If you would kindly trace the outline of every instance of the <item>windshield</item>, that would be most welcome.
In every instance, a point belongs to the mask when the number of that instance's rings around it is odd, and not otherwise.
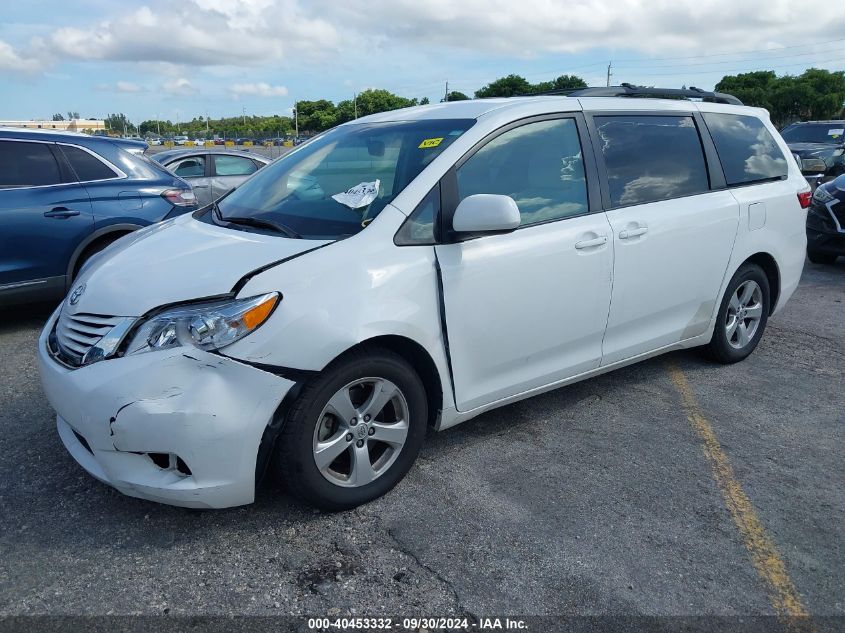
[[[337,239],[358,233],[388,204],[438,155],[473,124],[474,120],[431,120],[353,124],[337,127],[314,139],[296,151],[266,166],[241,186],[219,202],[218,221],[247,218],[282,227],[290,234],[309,239]],[[259,223],[238,223],[256,228]]]
[[[843,134],[845,134],[845,123],[831,123],[829,124],[817,124],[797,125],[786,129],[782,132],[782,136],[787,143],[811,143],[838,144],[843,142]]]

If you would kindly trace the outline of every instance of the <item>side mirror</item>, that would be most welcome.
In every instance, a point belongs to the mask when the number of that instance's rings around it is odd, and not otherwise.
[[[519,210],[514,200],[509,196],[493,194],[476,194],[463,199],[455,211],[452,223],[454,232],[463,233],[503,233],[512,231],[519,227],[521,220]]]

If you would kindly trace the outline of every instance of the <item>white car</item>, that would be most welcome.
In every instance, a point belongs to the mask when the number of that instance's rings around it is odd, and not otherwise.
[[[128,235],[89,262],[42,332],[38,349],[42,381],[66,449],[90,474],[129,495],[181,506],[218,508],[253,502],[257,482],[271,465],[293,493],[318,507],[335,510],[353,507],[388,492],[410,469],[429,429],[442,430],[497,407],[672,350],[703,345],[719,363],[739,362],[755,350],[770,315],[782,309],[800,281],[806,245],[805,222],[810,190],[765,111],[733,104],[734,98],[695,92],[706,101],[597,97],[604,89],[570,95],[471,100],[386,112],[341,125],[267,166],[216,204]],[[302,196],[303,182],[318,192]]]

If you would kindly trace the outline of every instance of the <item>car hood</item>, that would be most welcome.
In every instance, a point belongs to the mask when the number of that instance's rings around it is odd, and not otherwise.
[[[791,143],[787,145],[793,154],[797,154],[802,157],[807,156],[815,156],[821,154],[831,153],[841,145],[820,143]]]
[[[160,306],[230,293],[242,278],[259,269],[301,254],[328,243],[324,241],[293,239],[223,228],[194,219],[191,214],[147,227],[122,238],[105,250],[87,265],[71,290],[71,296],[84,284],[84,289],[75,306],[66,301],[63,309],[70,313],[85,313],[110,316],[140,316]]]

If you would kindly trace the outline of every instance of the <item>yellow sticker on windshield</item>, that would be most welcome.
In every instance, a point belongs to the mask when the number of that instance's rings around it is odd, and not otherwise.
[[[431,138],[423,140],[418,147],[422,149],[426,148],[430,148],[437,147],[443,140],[443,136],[438,138]]]

